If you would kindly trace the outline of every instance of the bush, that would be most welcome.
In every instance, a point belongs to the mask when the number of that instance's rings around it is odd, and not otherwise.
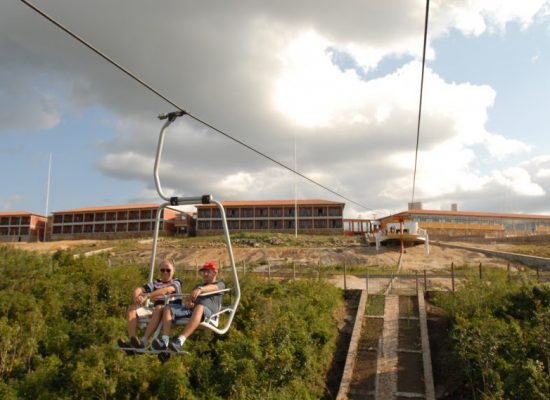
[[[187,343],[189,355],[173,357],[163,365],[152,355],[130,357],[114,348],[116,339],[125,334],[125,313],[132,288],[143,283],[147,276],[147,267],[128,265],[109,267],[105,257],[99,256],[74,258],[69,252],[58,252],[51,256],[41,256],[4,247],[0,247],[0,340],[0,398],[39,398],[158,399],[162,398],[209,399],[305,399],[321,397],[324,389],[324,376],[329,366],[337,335],[337,328],[333,317],[342,306],[342,292],[327,283],[310,281],[264,282],[248,277],[241,282],[242,292],[241,303],[229,334],[219,336],[209,331],[197,331]]]
[[[452,388],[457,398],[506,398],[543,399],[550,398],[550,379],[548,373],[550,350],[550,288],[526,283],[511,284],[501,280],[487,282],[472,281],[466,284],[465,288],[452,295],[441,295],[435,300],[444,310],[451,323],[450,334],[451,355],[448,364],[456,373],[458,380],[456,387]]]

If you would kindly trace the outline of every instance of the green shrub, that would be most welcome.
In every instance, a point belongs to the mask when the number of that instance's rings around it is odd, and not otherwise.
[[[467,283],[464,288],[453,294],[441,295],[435,300],[445,311],[451,323],[450,334],[450,359],[446,361],[453,370],[457,381],[456,387],[452,388],[456,397],[496,399],[500,398],[545,399],[550,398],[550,379],[548,373],[550,350],[550,290],[547,286],[532,285],[527,283],[508,283],[503,278],[492,281],[484,281],[474,280]]]
[[[305,399],[322,397],[324,387],[324,376],[329,366],[337,335],[334,316],[342,307],[342,292],[325,282],[306,281],[264,282],[249,276],[241,281],[242,297],[233,325],[227,335],[219,336],[210,331],[197,331],[186,344],[189,355],[173,356],[164,365],[153,355],[130,357],[115,349],[116,338],[126,333],[125,313],[132,289],[147,280],[147,267],[124,265],[109,267],[105,256],[75,257],[69,252],[61,251],[49,256],[41,256],[4,247],[0,247],[0,340],[0,398],[32,398],[163,399]]]

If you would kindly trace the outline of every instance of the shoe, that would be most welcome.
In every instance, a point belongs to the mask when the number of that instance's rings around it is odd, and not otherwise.
[[[133,347],[132,346],[131,344],[119,338],[117,341],[118,347],[124,350],[124,352],[128,355],[135,355],[135,352],[129,348]]]
[[[180,344],[179,340],[175,340],[170,342],[169,347],[171,350],[177,353],[182,353],[183,351],[182,349],[184,345]]]
[[[130,340],[131,346],[136,349],[142,349],[145,347],[143,343],[137,337],[133,336],[132,336]]]
[[[157,338],[156,338],[152,341],[152,345],[151,345],[154,350],[160,351],[167,350],[168,346],[167,345],[164,341]]]
[[[160,363],[164,363],[170,359],[171,355],[172,354],[168,353],[162,352],[163,353],[158,353],[158,359],[162,362]]]

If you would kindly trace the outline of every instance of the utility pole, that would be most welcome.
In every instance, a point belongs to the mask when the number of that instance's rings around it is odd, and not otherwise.
[[[48,174],[47,184],[46,201],[45,211],[46,221],[44,227],[43,241],[45,242],[46,240],[46,235],[48,222],[48,217],[49,199],[50,191],[51,171],[52,158],[52,154],[51,151],[49,155]]]

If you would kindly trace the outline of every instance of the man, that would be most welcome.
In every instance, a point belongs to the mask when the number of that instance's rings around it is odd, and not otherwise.
[[[206,294],[224,289],[225,285],[223,281],[217,281],[218,268],[214,262],[206,262],[200,270],[203,277],[203,282],[195,287],[186,301],[186,305],[178,304],[174,304],[164,309],[163,315],[162,338],[153,340],[152,345],[153,349],[158,350],[165,350],[169,348],[180,353],[186,340],[197,328],[203,320],[218,312],[221,306],[222,297],[222,293],[207,295]],[[182,317],[191,317],[183,332],[176,340],[169,342],[169,336],[173,320]]]
[[[127,327],[128,335],[130,339],[129,343],[121,339],[118,340],[119,347],[126,348],[131,347],[138,348],[145,348],[149,338],[154,332],[159,325],[165,303],[164,296],[170,294],[181,294],[181,281],[174,277],[175,269],[173,263],[168,260],[163,260],[159,265],[160,278],[146,284],[144,286],[135,288],[133,292],[132,301],[127,313],[127,319],[128,323]],[[136,337],[136,333],[139,317],[150,316],[149,322],[141,340]],[[148,299],[154,300],[154,307],[152,312],[145,306]],[[128,354],[135,354],[131,351],[127,351]],[[181,303],[181,299],[174,302]]]

